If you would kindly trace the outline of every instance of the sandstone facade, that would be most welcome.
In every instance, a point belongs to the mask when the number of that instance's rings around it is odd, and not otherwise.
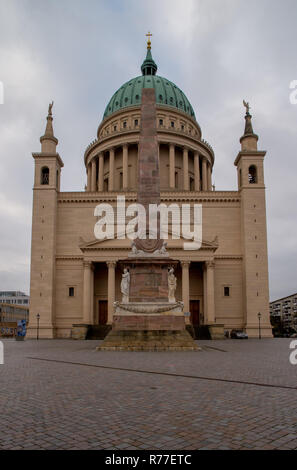
[[[241,148],[235,160],[238,182],[238,191],[216,191],[212,185],[212,171],[214,163],[214,152],[210,145],[202,139],[201,129],[195,117],[173,105],[168,98],[167,103],[157,103],[157,129],[160,172],[161,202],[168,204],[203,204],[203,242],[200,251],[185,251],[183,247],[184,239],[176,240],[169,232],[168,249],[170,258],[178,261],[176,270],[177,282],[176,300],[184,302],[184,312],[191,312],[186,321],[197,327],[204,325],[223,325],[225,330],[244,328],[251,338],[258,335],[258,315],[260,311],[262,336],[270,337],[267,248],[265,192],[263,162],[266,153],[258,150],[258,138],[253,132],[249,110],[246,115],[246,126],[241,141]],[[86,188],[80,192],[60,192],[60,183],[63,161],[55,149],[59,141],[54,137],[51,108],[47,120],[46,132],[41,139],[41,152],[33,154],[35,162],[32,233],[30,312],[28,336],[35,337],[37,324],[36,314],[40,313],[40,338],[70,337],[73,325],[101,325],[112,324],[115,311],[114,302],[120,301],[121,261],[128,258],[131,248],[131,240],[118,238],[101,241],[94,237],[94,209],[98,204],[107,203],[116,208],[117,195],[125,196],[127,205],[137,201],[137,169],[140,121],[140,103],[122,101],[124,105],[106,116],[99,126],[96,140],[89,145],[84,156],[86,171]],[[143,79],[148,80],[149,72]]]

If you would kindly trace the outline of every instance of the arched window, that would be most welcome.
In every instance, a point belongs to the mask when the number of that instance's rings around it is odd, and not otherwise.
[[[242,185],[242,171],[240,168],[239,173],[239,187],[243,186]]]
[[[49,168],[47,167],[43,167],[41,170],[41,185],[48,185],[49,183]]]
[[[249,167],[249,175],[248,173],[249,183],[252,184],[256,184],[257,182],[257,168],[253,165]]]

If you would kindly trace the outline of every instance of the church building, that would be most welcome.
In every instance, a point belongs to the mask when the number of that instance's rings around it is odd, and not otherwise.
[[[202,204],[202,247],[198,250],[184,250],[184,238],[175,239],[169,229],[167,248],[170,258],[176,260],[176,300],[182,301],[186,322],[198,334],[208,326],[213,338],[233,329],[244,329],[250,338],[258,336],[260,314],[262,337],[272,337],[269,315],[269,298],[265,192],[263,162],[266,152],[258,149],[258,136],[254,133],[248,104],[246,102],[245,129],[240,141],[241,146],[234,162],[238,187],[237,191],[218,191],[212,185],[212,174],[215,161],[214,149],[202,137],[202,131],[188,98],[173,82],[157,74],[157,65],[153,59],[149,39],[146,57],[141,67],[141,74],[122,85],[112,96],[107,105],[95,139],[87,147],[83,157],[86,170],[86,185],[83,191],[64,192],[60,191],[63,161],[57,150],[58,141],[54,134],[52,103],[49,107],[45,132],[41,139],[41,152],[33,154],[35,165],[32,231],[30,309],[28,337],[35,338],[38,324],[40,338],[72,338],[77,324],[89,330],[104,332],[112,325],[116,302],[121,300],[122,260],[126,259],[131,249],[131,241],[128,237],[100,240],[94,237],[94,227],[97,219],[94,214],[96,206],[103,203],[116,207],[118,196],[125,196],[126,206],[136,202],[138,181],[137,174],[139,140],[141,121],[141,98],[143,88],[154,88],[157,108],[157,136],[158,140],[161,202],[167,204]]]

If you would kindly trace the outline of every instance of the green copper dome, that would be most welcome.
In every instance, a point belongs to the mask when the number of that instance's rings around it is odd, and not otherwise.
[[[114,93],[105,110],[103,120],[105,119],[115,112],[127,107],[134,106],[140,106],[141,102],[142,88],[154,88],[156,95],[156,101],[158,105],[162,105],[169,106],[184,112],[195,119],[195,113],[189,101],[183,92],[173,83],[167,79],[160,76],[156,75],[157,67],[152,57],[150,49],[148,49],[146,58],[141,67],[142,75],[130,80],[123,85]]]

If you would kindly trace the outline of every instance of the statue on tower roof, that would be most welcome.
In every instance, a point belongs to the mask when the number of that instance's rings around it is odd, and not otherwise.
[[[248,115],[250,110],[250,106],[249,103],[244,100],[243,99],[243,104],[246,109],[246,114]]]
[[[53,102],[49,104],[48,111],[48,115],[51,116],[52,116],[52,108],[54,104],[54,101],[51,101]]]

